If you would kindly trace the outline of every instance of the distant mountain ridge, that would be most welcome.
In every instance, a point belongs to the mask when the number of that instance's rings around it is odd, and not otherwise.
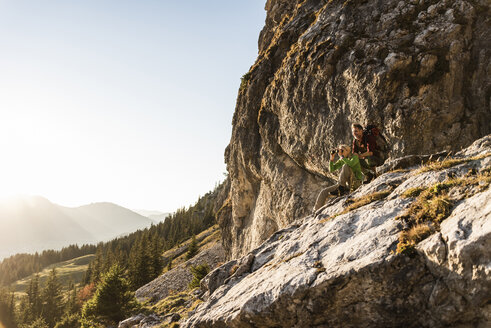
[[[73,208],[57,205],[42,197],[36,196],[18,196],[0,202],[0,260],[16,253],[31,253],[48,249],[58,249],[73,244],[91,244],[109,240],[121,235],[145,228],[151,225],[154,221],[133,211],[112,203],[105,202],[95,203]]]
[[[153,210],[135,209],[131,210],[150,219],[157,223],[163,222],[167,216],[171,214],[172,213],[166,213],[158,211]]]

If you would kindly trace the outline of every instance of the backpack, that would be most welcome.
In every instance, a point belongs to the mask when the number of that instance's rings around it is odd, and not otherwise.
[[[389,152],[390,152],[390,146],[386,139],[381,132],[379,128],[375,125],[367,125],[363,131],[363,132],[364,137],[370,136],[370,135],[375,137],[375,141],[379,151],[381,159],[384,161],[387,160]]]

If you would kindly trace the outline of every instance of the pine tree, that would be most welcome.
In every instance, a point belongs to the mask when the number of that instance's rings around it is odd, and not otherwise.
[[[55,328],[79,328],[81,325],[81,321],[80,314],[78,313],[73,313],[75,314],[64,315],[62,319],[56,324]]]
[[[31,323],[28,327],[29,328],[49,328],[49,327],[45,320],[41,317],[39,317]]]
[[[191,282],[189,283],[188,287],[191,288],[195,288],[200,286],[200,281],[209,273],[210,269],[207,263],[204,263],[204,264],[193,266],[190,269],[191,273],[193,274],[193,278]]]
[[[91,282],[98,282],[103,272],[103,247],[101,242],[98,246],[95,256],[95,257],[92,263],[91,274]]]
[[[32,312],[35,317],[38,317],[41,313],[41,297],[39,289],[39,276],[37,273],[31,280],[29,286],[29,288],[27,292],[29,303],[31,307]]]
[[[74,283],[70,281],[69,288],[69,293],[68,298],[66,304],[65,313],[68,315],[73,314],[79,312],[80,308],[77,297],[78,292],[76,287]]]
[[[83,281],[84,284],[87,285],[91,283],[92,273],[92,262],[90,262],[84,276]]]
[[[37,274],[30,280],[26,298],[21,303],[19,314],[20,318],[19,323],[29,324],[31,323],[40,316],[42,312],[42,308],[41,297],[39,287],[39,275]]]
[[[115,324],[129,315],[137,308],[137,303],[133,293],[129,290],[129,284],[123,276],[123,271],[119,266],[115,265],[108,272],[103,275],[94,295],[84,306],[82,310],[82,320],[85,326],[92,326],[91,322],[102,324],[111,325]]]
[[[153,279],[159,276],[160,275],[163,268],[162,251],[162,245],[160,241],[158,234],[154,234],[152,239],[153,239],[152,247],[151,252],[151,257],[152,275],[151,279]]]
[[[0,289],[0,327],[11,328],[15,328],[15,313],[14,315],[15,307],[13,301],[13,293],[10,293],[3,289]]]
[[[32,316],[30,312],[29,302],[28,301],[28,297],[26,296],[21,299],[21,300],[19,305],[17,318],[17,322],[22,325],[24,324],[28,324],[30,321]]]
[[[57,269],[53,268],[49,276],[45,287],[43,291],[43,308],[42,315],[49,327],[54,327],[57,321],[62,317],[63,311],[64,303],[63,305],[62,287],[58,280],[56,270]]]
[[[151,260],[147,243],[147,239],[143,235],[132,248],[130,254],[129,274],[131,283],[133,288],[136,289],[151,281],[152,276],[151,273],[152,273]]]
[[[188,249],[186,255],[186,259],[188,260],[195,256],[198,252],[199,248],[198,249],[198,245],[195,234],[194,236],[193,234],[192,240],[188,247]]]

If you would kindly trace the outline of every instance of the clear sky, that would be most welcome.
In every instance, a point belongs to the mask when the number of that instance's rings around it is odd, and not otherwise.
[[[190,205],[225,177],[224,150],[230,139],[232,117],[241,76],[249,70],[257,55],[257,40],[265,20],[264,0],[190,0],[186,1],[172,0],[83,0],[0,0],[0,196],[15,194],[40,195],[60,205],[76,206],[103,201],[113,202],[125,207],[170,212],[180,207]]]

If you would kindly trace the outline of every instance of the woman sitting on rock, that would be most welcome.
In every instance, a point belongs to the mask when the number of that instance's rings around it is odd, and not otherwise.
[[[324,189],[319,193],[314,209],[314,213],[325,204],[329,195],[342,195],[346,193],[351,189],[354,190],[360,186],[363,181],[364,176],[363,176],[359,159],[357,155],[352,153],[351,147],[344,145],[340,145],[337,150],[340,157],[338,161],[334,162],[336,151],[332,151],[331,154],[329,164],[329,171],[332,172],[341,169],[339,176],[338,183],[335,184]]]

